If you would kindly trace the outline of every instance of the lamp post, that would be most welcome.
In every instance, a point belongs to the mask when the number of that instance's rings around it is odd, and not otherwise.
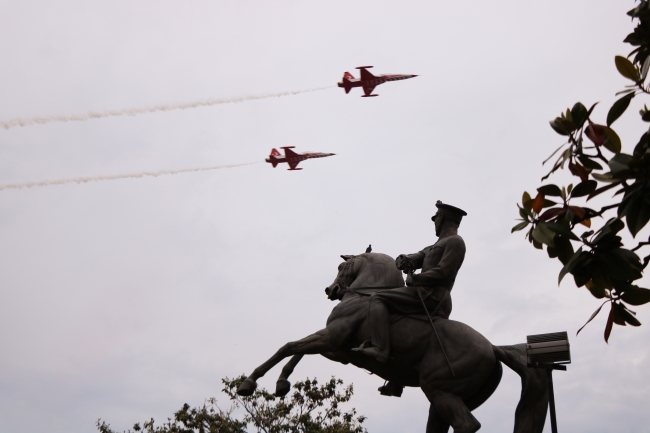
[[[547,379],[549,395],[549,402],[552,433],[557,433],[557,426],[552,375],[553,370],[557,370],[566,371],[566,364],[571,363],[570,348],[567,332],[558,332],[554,333],[533,335],[527,336],[527,362],[529,367],[546,369],[547,375]]]

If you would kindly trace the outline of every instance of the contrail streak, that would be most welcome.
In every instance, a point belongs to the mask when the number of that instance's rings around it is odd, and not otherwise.
[[[227,98],[215,98],[192,102],[172,104],[164,104],[146,107],[114,110],[92,111],[83,114],[63,115],[45,116],[26,118],[15,118],[0,122],[2,128],[7,129],[18,126],[22,127],[39,124],[39,125],[57,122],[84,121],[86,120],[119,116],[135,116],[141,114],[169,111],[211,106],[215,105],[236,103],[254,100],[289,96],[318,91],[330,88],[333,86],[328,86],[303,90],[291,91]]]
[[[78,184],[91,182],[123,179],[132,178],[140,178],[149,176],[154,177],[165,175],[172,175],[181,173],[207,171],[232,168],[256,164],[264,161],[256,161],[247,163],[194,168],[173,170],[145,171],[136,173],[99,176],[68,178],[50,180],[34,181],[16,183],[0,184],[0,191],[11,189],[18,189],[58,185],[72,183]]]

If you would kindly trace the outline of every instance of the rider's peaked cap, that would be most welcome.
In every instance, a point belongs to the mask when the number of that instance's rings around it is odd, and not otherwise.
[[[432,222],[439,213],[444,213],[448,215],[457,222],[460,223],[462,217],[468,214],[463,210],[454,206],[442,203],[439,199],[436,203],[436,207],[438,208],[438,213],[431,217]]]

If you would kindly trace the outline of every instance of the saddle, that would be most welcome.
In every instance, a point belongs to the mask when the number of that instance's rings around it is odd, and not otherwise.
[[[364,297],[369,297],[375,293],[384,290],[396,289],[396,287],[373,287],[357,288],[353,289],[348,287],[340,290],[339,291],[341,298],[348,292]],[[392,313],[391,312],[390,319],[391,324],[399,321],[405,318],[409,318],[420,321],[429,322],[429,316],[424,311],[420,314],[414,314]],[[435,322],[443,317],[435,316],[437,309],[429,313],[431,321]]]

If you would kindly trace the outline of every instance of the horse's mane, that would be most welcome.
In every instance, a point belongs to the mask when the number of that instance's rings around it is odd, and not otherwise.
[[[395,265],[395,261],[392,257],[382,253],[364,253],[355,256],[349,259],[346,265],[356,269],[356,274],[355,278],[349,285],[351,289],[370,287],[401,287],[405,285],[402,273]]]

